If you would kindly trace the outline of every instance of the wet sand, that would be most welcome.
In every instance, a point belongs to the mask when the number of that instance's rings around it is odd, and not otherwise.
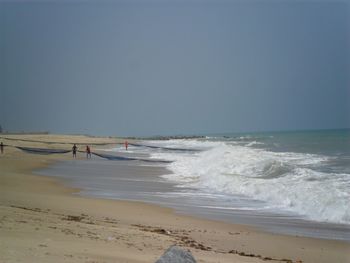
[[[0,262],[154,262],[171,244],[177,244],[191,251],[199,262],[350,262],[350,244],[346,242],[272,234],[267,233],[246,226],[196,218],[177,214],[171,209],[138,202],[95,199],[76,195],[80,191],[61,183],[56,178],[33,175],[32,171],[40,169],[59,161],[71,159],[71,155],[37,155],[24,153],[16,149],[5,148],[5,155],[0,156]],[[33,147],[44,145],[39,143],[20,142]],[[63,140],[77,140],[77,138],[63,136]],[[45,136],[41,136],[40,140],[46,140]],[[123,176],[133,176],[126,172]],[[64,145],[53,145],[58,148]],[[81,160],[86,157],[81,155]],[[80,139],[92,139],[88,137]]]
[[[160,176],[171,173],[165,166],[153,159],[153,163],[138,161],[109,161],[99,157],[91,159],[75,161],[71,160],[57,163],[47,168],[34,172],[38,175],[58,177],[65,184],[81,189],[79,193],[84,196],[118,200],[142,201],[166,207],[174,208],[176,213],[223,221],[230,223],[235,223],[253,226],[269,232],[292,235],[320,238],[350,241],[350,226],[342,224],[334,224],[310,221],[304,219],[296,215],[273,211],[261,211],[256,203],[243,197],[207,194],[196,189],[179,187]],[[123,152],[113,153],[118,156],[148,159],[147,155],[137,155]],[[238,207],[251,207],[245,210]]]

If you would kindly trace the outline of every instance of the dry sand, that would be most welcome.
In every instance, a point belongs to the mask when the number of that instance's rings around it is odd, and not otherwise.
[[[25,153],[14,148],[5,148],[5,154],[0,156],[0,262],[154,262],[171,244],[177,244],[191,251],[198,262],[350,262],[350,243],[265,233],[250,227],[206,220],[176,214],[173,210],[137,202],[102,200],[82,197],[74,194],[78,189],[67,188],[52,178],[32,175],[31,170],[46,166],[55,161],[71,158],[71,154],[59,155],[37,155]],[[41,141],[88,143],[117,142],[114,138],[96,138],[81,136],[43,135],[13,135],[12,138]],[[6,144],[35,147],[70,148],[67,144],[50,144],[35,142],[6,140],[0,139]]]

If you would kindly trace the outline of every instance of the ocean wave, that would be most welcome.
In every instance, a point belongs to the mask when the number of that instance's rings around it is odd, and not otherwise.
[[[198,141],[192,141],[170,142],[170,144],[181,144],[181,147],[193,147],[205,149],[201,152],[195,153],[154,153],[153,158],[160,158],[175,161],[167,167],[174,173],[164,176],[184,187],[192,187],[215,193],[221,193],[233,195],[241,195],[266,202],[269,206],[299,214],[313,220],[319,221],[350,224],[350,207],[348,203],[350,196],[350,175],[345,173],[331,173],[321,172],[318,168],[329,161],[329,157],[320,155],[288,152],[275,152],[222,142]]]
[[[256,141],[251,141],[253,142],[250,142],[244,146],[246,146],[249,147],[257,145],[264,145],[264,143]]]

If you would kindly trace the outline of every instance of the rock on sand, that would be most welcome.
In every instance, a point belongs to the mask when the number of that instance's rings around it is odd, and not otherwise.
[[[174,245],[174,246],[169,247],[165,252],[155,263],[196,263],[196,261],[192,255],[190,251],[185,250],[179,247]]]

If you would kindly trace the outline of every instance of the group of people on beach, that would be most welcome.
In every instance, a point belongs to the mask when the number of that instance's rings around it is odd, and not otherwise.
[[[85,150],[87,159],[91,158],[91,149],[89,145],[87,145]],[[77,150],[78,152],[78,148],[75,143],[72,148],[73,158],[76,158]],[[127,139],[124,143],[125,149],[126,150],[128,150],[128,143]],[[1,152],[3,151],[1,147]],[[2,146],[2,143],[1,144]]]
[[[87,145],[86,148],[85,153],[86,151],[86,156],[88,159],[91,158],[91,149],[89,145]],[[78,152],[78,148],[75,143],[72,148],[73,158],[76,158],[77,150]]]
[[[88,159],[91,158],[92,153],[91,150],[90,146],[88,145],[87,145],[85,150],[86,154],[86,156]],[[73,158],[76,158],[77,153],[78,149],[77,145],[75,143],[72,148]],[[4,152],[4,146],[6,146],[2,143],[4,142],[0,142],[0,153],[3,154]],[[128,150],[128,141],[126,141],[124,142],[125,150]]]

